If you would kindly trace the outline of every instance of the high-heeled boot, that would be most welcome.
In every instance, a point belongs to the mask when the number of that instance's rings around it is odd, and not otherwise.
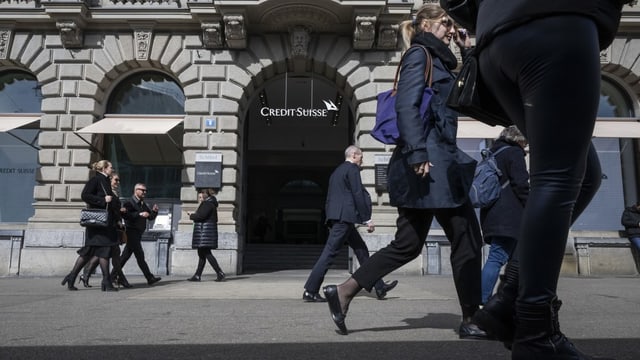
[[[215,281],[220,282],[225,280],[226,276],[224,272],[223,272],[214,256],[211,254],[207,254],[207,259],[213,268],[217,275],[217,277]]]
[[[131,288],[133,287],[128,281],[123,272],[120,270],[121,271],[116,271],[115,281],[118,286],[121,286],[125,288]]]
[[[199,258],[199,260],[196,272],[195,273],[191,278],[187,279],[189,281],[197,282],[201,281],[201,275],[204,269],[206,262],[207,261],[203,258]]]
[[[62,286],[67,285],[68,290],[72,291],[76,291],[79,289],[74,286],[74,285],[77,275],[78,274],[70,273],[69,274],[65,276],[61,283]]]
[[[515,305],[518,294],[519,279],[519,262],[510,260],[505,269],[505,273],[502,277],[497,291],[480,310],[476,311],[473,317],[473,322],[486,332],[489,336],[505,343],[506,348],[510,348],[515,332]]]
[[[109,275],[105,275],[107,276],[103,276],[103,281],[102,279],[101,287],[102,291],[118,291],[118,289],[114,287],[111,280]]]
[[[578,350],[564,334],[560,331],[558,313],[560,307],[562,303],[556,298],[549,303],[541,304],[530,304],[518,302],[516,306],[516,312],[517,326],[512,349],[512,360],[593,360],[597,359],[606,360],[605,358],[595,358],[584,354]]]

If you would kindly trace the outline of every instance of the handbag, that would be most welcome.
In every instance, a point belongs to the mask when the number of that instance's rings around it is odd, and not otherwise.
[[[119,244],[126,244],[128,240],[128,238],[125,227],[121,228],[118,228],[117,231],[117,239]]]
[[[404,58],[408,52],[408,50],[402,57],[397,67],[392,89],[377,94],[376,121],[374,127],[370,133],[372,137],[384,144],[397,144],[400,137],[397,122],[397,113],[395,108],[397,87],[400,71]],[[421,47],[424,51],[427,57],[427,63],[425,69],[425,81],[427,85],[424,90],[422,100],[420,107],[420,115],[425,120],[425,115],[429,107],[433,91],[431,87],[432,79],[432,59],[428,51],[424,46],[418,45],[413,45],[412,47],[417,46]]]
[[[86,227],[107,227],[109,223],[109,215],[108,208],[103,209],[99,208],[87,208],[81,209],[80,216],[80,225]]]
[[[506,127],[514,124],[508,117],[497,100],[484,84],[479,69],[477,55],[473,51],[465,60],[460,71],[457,76],[454,84],[451,89],[446,102],[449,107],[463,114],[492,126],[499,125]]]
[[[80,225],[84,227],[107,227],[109,224],[109,219],[108,202],[104,209],[98,208],[89,208],[81,209],[80,216]],[[107,193],[102,184],[100,184],[105,194]]]

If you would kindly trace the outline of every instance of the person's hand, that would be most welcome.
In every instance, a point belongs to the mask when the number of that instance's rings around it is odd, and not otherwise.
[[[470,38],[466,29],[461,28],[459,29],[458,29],[454,40],[455,44],[460,48],[469,48],[472,46]]]
[[[373,233],[375,230],[375,223],[374,225],[373,221],[369,221],[367,224],[367,232],[369,233]]]
[[[148,218],[149,216],[149,212],[145,212],[147,211],[143,212],[140,212],[139,215],[144,218]]]
[[[157,204],[154,204],[152,208],[152,211],[157,212],[158,212],[159,208]]]
[[[422,163],[413,165],[413,169],[416,174],[421,176],[422,178],[426,177],[430,170],[430,167],[433,167],[433,164],[429,162],[426,162]]]
[[[127,213],[127,209],[125,207],[121,207],[120,210],[120,212],[124,214],[125,213]]]
[[[105,195],[105,201],[106,203],[110,203],[112,200],[112,196],[108,195]]]

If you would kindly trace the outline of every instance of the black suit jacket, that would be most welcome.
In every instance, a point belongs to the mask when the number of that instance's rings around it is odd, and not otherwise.
[[[329,180],[329,185],[325,208],[327,222],[332,221],[340,221],[360,224],[371,219],[372,207],[370,196],[363,185],[361,179],[359,166],[346,160],[334,170]]]
[[[135,230],[141,234],[146,230],[147,220],[154,220],[158,213],[153,211],[144,200],[141,205],[139,200],[133,195],[129,200],[125,202],[124,206],[127,210],[124,217],[126,222],[127,232],[130,230]],[[148,218],[141,217],[140,214],[142,212],[147,212],[150,214]]]

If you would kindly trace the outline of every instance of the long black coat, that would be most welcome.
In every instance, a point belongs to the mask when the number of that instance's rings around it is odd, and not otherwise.
[[[421,48],[413,47],[407,50],[401,69],[396,98],[396,109],[398,116],[398,127],[401,141],[393,152],[388,169],[388,188],[391,206],[426,209],[441,208],[452,208],[460,206],[467,201],[476,163],[474,159],[458,149],[456,141],[457,129],[457,113],[444,104],[455,79],[454,75],[436,53],[429,48],[433,63],[433,77],[432,88],[434,93],[430,104],[428,124],[425,129],[419,110],[426,84],[424,74],[427,61],[427,56]],[[422,163],[429,160],[433,165],[428,176],[423,178],[415,174],[412,165]]]
[[[336,168],[330,177],[327,197],[325,207],[326,217],[327,221],[334,220],[347,222],[357,224],[361,224],[371,219],[372,207],[371,199],[369,194],[363,186],[360,174],[360,168],[355,164],[348,161],[345,161]]]
[[[211,196],[202,201],[196,211],[190,215],[190,219],[194,221],[194,226],[192,240],[192,249],[204,248],[215,249],[218,247],[218,234],[217,223],[218,219],[217,212],[218,203],[216,198]]]
[[[121,206],[119,199],[112,191],[109,178],[101,173],[98,173],[86,183],[82,191],[81,196],[82,200],[87,203],[88,208],[108,208],[109,212],[109,226],[104,228],[94,227],[87,227],[85,246],[112,246],[118,244],[117,237],[117,225],[121,220],[120,210]],[[112,195],[112,200],[108,206],[104,199],[105,195]]]
[[[511,183],[503,189],[500,196],[496,202],[489,207],[481,210],[480,215],[482,231],[486,242],[489,237],[496,236],[508,237],[517,240],[519,236],[520,227],[524,209],[529,193],[529,174],[527,170],[525,159],[525,151],[518,145],[507,142],[503,139],[498,139],[490,150],[494,153],[501,148],[506,146],[508,148],[499,153],[496,157],[497,164],[502,173],[501,182],[503,185],[507,180]]]

